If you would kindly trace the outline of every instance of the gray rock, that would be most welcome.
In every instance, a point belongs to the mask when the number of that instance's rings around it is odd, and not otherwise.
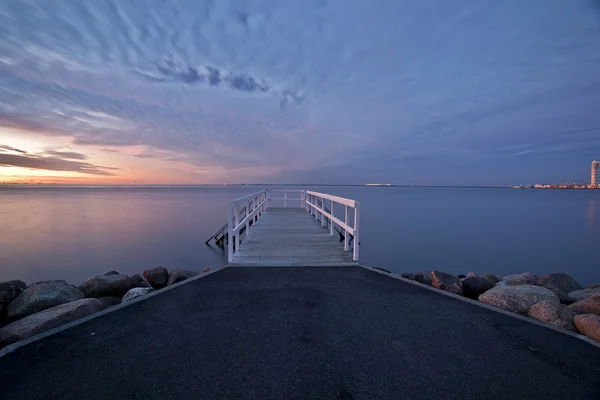
[[[97,298],[102,304],[104,309],[110,308],[110,307],[121,304],[122,299],[121,297],[109,296],[104,296],[106,297],[101,297]]]
[[[404,272],[406,273],[401,273],[400,276],[404,278],[414,280],[415,278],[415,274],[409,273]]]
[[[545,285],[547,286],[542,286],[552,291],[559,299],[562,304],[566,304],[567,305],[571,304],[575,302],[575,300],[568,295],[569,294],[565,292],[560,289],[555,287],[551,285]]]
[[[5,325],[6,321],[6,310],[2,304],[0,304],[0,327]]]
[[[167,285],[171,285],[177,283],[195,276],[199,275],[199,272],[195,271],[183,270],[175,269],[170,273]]]
[[[469,272],[466,276],[466,278],[477,277],[477,274],[473,272]]]
[[[456,276],[457,278],[462,279],[466,278],[467,276],[463,274],[460,274]]]
[[[158,289],[162,288],[166,286],[169,278],[169,274],[166,268],[162,267],[157,267],[143,272],[144,277],[153,288]]]
[[[553,273],[551,274],[542,275],[537,281],[536,284],[543,287],[552,286],[558,288],[564,292],[569,293],[578,290],[582,290],[583,288],[580,284],[575,281],[572,277],[566,274],[562,273]]]
[[[0,282],[0,304],[6,306],[7,306],[21,294],[23,290],[22,288],[10,282]]]
[[[480,277],[485,279],[493,285],[495,285],[501,280],[496,276],[491,274],[487,274],[485,273],[479,275]]]
[[[27,287],[27,285],[24,281],[20,280],[11,280],[7,282],[10,283],[11,283],[20,288],[23,290],[25,290]]]
[[[534,274],[530,272],[525,272],[525,273],[509,275],[503,277],[501,281],[520,281],[524,282],[528,284],[535,285],[537,282],[539,278]]]
[[[142,275],[138,274],[130,275],[130,279],[132,284],[132,288],[139,287],[144,288],[148,288],[152,287],[150,284]]]
[[[156,290],[152,288],[133,288],[128,291],[125,295],[122,300],[122,303],[124,303],[145,295],[154,291]]]
[[[431,278],[431,271],[425,270],[421,270],[423,271],[418,272],[415,274],[415,278],[414,280],[420,283],[430,286],[432,285]]]
[[[575,313],[568,307],[553,300],[545,300],[535,304],[528,309],[527,315],[537,320],[549,323],[568,330],[574,330],[573,319]]]
[[[596,294],[591,296],[577,302],[569,306],[569,308],[578,314],[593,314],[600,315],[600,294]]]
[[[21,293],[8,307],[8,320],[13,321],[56,306],[78,300],[83,299],[84,295],[74,287],[61,281],[46,281],[31,286]]]
[[[585,286],[584,290],[585,289],[595,289],[600,288],[600,283],[594,283],[596,284],[592,284]]]
[[[532,285],[517,285],[515,286],[496,286],[479,296],[479,300],[487,304],[505,309],[517,313],[525,314],[532,305],[545,300],[553,301],[559,303],[558,297],[551,291],[545,288]]]
[[[120,273],[118,271],[112,270],[108,272],[103,275],[109,276],[112,275],[120,275]]]
[[[462,294],[462,292],[459,283],[459,279],[455,276],[444,272],[438,271],[432,271],[431,276],[432,286],[442,290],[457,294]]]
[[[586,289],[574,291],[569,293],[569,296],[575,301],[579,301],[589,297],[596,294],[600,294],[600,288],[595,288],[597,289]]]
[[[141,283],[137,280],[129,277],[126,275],[121,274],[117,275],[99,275],[91,277],[78,286],[78,289],[83,293],[85,297],[92,298],[111,296],[112,297],[121,297],[129,290],[135,287],[140,287]]]
[[[463,295],[466,297],[477,300],[480,295],[493,288],[493,285],[487,280],[481,277],[467,277],[462,283],[462,287]]]
[[[527,285],[529,284],[525,282],[520,280],[510,280],[506,281],[500,281],[494,286],[498,287],[511,286],[523,285]]]
[[[581,315],[576,315],[574,318],[574,322],[575,326],[582,334],[591,338],[597,341],[600,341],[600,316],[593,314],[583,314]]]
[[[0,329],[0,348],[10,344],[30,337],[83,317],[103,309],[101,302],[95,299],[82,299],[56,306],[31,315],[10,324]]]

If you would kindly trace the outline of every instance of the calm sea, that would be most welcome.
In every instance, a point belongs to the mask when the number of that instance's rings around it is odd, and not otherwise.
[[[398,272],[437,269],[452,273],[485,272],[505,274],[529,271],[539,274],[565,271],[584,284],[600,282],[600,191],[431,188],[355,187],[318,187],[314,190],[355,199],[361,202],[361,262]],[[200,269],[210,265],[219,266],[225,263],[224,253],[218,248],[205,245],[205,241],[226,222],[226,201],[256,191],[259,187],[242,186],[234,187],[86,187],[0,186],[0,280],[21,279],[29,283],[49,279],[61,279],[76,284],[94,274],[101,274],[113,269],[129,274],[153,267]]]

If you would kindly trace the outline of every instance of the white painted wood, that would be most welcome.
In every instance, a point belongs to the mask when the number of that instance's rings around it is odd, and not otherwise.
[[[345,225],[348,226],[349,222],[349,206],[346,205],[345,208]],[[344,235],[344,248],[346,251],[349,250],[349,235],[345,234],[347,235]]]
[[[310,191],[307,190],[307,193],[321,198],[324,199],[332,200],[338,203],[350,206],[350,207],[354,207],[356,202],[357,201],[349,199],[318,192]]]
[[[360,204],[357,202],[355,202],[354,215],[354,226],[355,226],[353,243],[354,247],[353,252],[353,259],[358,261],[359,257],[359,245],[360,243],[358,225],[359,227],[359,219],[360,215],[359,212]]]
[[[233,234],[233,209],[231,204],[228,204],[228,217],[227,221],[228,225],[228,262],[232,262],[233,260],[233,242],[232,238]]]

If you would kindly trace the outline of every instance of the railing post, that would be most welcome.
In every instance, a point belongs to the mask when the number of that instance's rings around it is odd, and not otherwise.
[[[330,235],[334,235],[334,225],[333,220],[331,217],[329,221],[330,223]],[[331,202],[331,207],[330,212],[333,217],[334,209],[334,204],[335,204],[333,200]]]
[[[349,232],[345,230],[344,237],[344,250],[349,250]],[[346,225],[349,225],[349,206],[347,205],[345,205],[345,219],[344,221]]]
[[[232,235],[233,231],[233,210],[232,205],[230,202],[228,205],[228,261],[230,264],[233,260],[233,239]]]
[[[234,208],[234,229],[238,228],[239,222],[239,215],[240,211],[239,208],[239,204],[236,204]],[[240,230],[238,229],[235,235],[235,246],[234,251],[239,251],[240,240],[239,239],[240,234]]]
[[[247,218],[250,213],[249,204],[250,204],[248,200],[247,200],[245,204],[246,213],[245,216],[246,221],[245,226],[246,232],[245,230],[245,235],[247,236],[249,232],[249,219]]]
[[[357,201],[355,204],[354,215],[354,237],[353,242],[354,240],[353,246],[354,244],[353,259],[354,261],[358,261],[359,257],[359,245],[360,241],[359,236],[359,219],[360,215],[359,208],[360,210],[360,205]]]
[[[324,214],[324,210],[325,206],[324,201],[325,200],[322,196],[321,201],[321,225],[325,227],[326,225],[326,218]]]

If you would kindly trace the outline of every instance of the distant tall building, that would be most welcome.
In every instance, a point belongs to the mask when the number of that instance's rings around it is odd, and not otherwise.
[[[594,161],[592,162],[591,171],[591,185],[595,186],[596,184],[597,186],[597,177],[598,169],[600,162],[596,161]]]

